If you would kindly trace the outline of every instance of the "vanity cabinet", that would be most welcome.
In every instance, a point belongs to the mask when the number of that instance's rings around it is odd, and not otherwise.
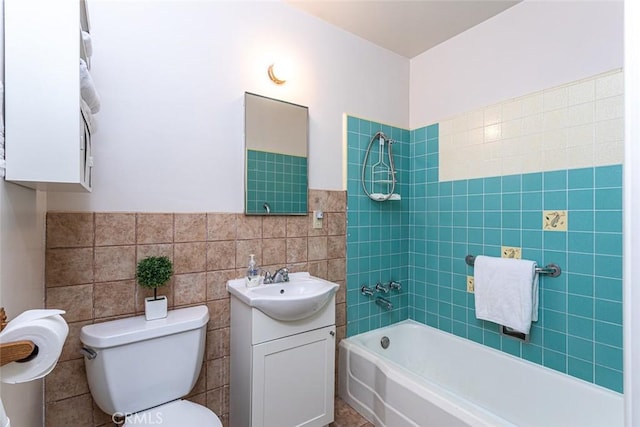
[[[230,336],[231,340],[230,427],[316,427],[325,426],[333,422],[334,411],[335,329],[335,295],[324,308],[310,318],[289,322],[275,320],[231,296],[231,317]]]
[[[79,60],[82,54],[80,27],[88,26],[85,1],[19,0],[4,0],[5,53],[4,69],[5,79],[5,134],[6,180],[29,187],[43,190],[90,191],[92,166],[91,141],[87,131],[89,127],[80,110],[80,81]]]

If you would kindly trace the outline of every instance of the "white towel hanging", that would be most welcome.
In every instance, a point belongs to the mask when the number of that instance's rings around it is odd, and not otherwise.
[[[538,320],[538,275],[535,270],[537,266],[535,261],[501,258],[482,256],[476,256],[474,266],[474,286],[476,317],[509,327],[516,331],[526,334],[530,332],[531,322]]]

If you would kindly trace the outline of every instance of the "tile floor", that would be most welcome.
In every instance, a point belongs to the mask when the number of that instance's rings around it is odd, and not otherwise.
[[[374,427],[374,424],[369,422],[340,398],[336,396],[335,401],[335,421],[328,426],[330,427]]]

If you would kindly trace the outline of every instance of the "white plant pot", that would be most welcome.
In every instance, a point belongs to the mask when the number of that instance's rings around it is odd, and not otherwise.
[[[152,320],[159,319],[167,317],[167,296],[159,296],[155,301],[153,297],[145,297],[145,317],[147,321]]]

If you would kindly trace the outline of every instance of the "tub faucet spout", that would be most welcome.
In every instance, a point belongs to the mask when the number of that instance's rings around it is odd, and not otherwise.
[[[377,296],[375,302],[378,306],[380,306],[387,310],[392,310],[393,306],[392,302],[385,298],[380,296]]]

